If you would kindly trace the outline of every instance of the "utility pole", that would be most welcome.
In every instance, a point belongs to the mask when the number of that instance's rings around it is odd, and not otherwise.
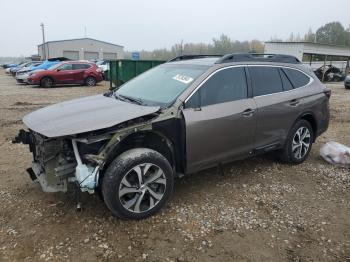
[[[87,29],[85,25],[84,27],[84,36],[86,39],[87,35]]]
[[[43,46],[42,50],[43,54],[43,60],[46,60],[46,49],[45,42],[46,44],[45,39],[45,34],[44,25],[42,22],[40,25],[42,29]]]
[[[181,40],[180,47],[180,54],[182,57],[183,53],[183,40]]]

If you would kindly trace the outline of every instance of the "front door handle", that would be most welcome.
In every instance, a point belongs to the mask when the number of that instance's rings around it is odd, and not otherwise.
[[[291,106],[295,107],[299,105],[300,104],[300,100],[296,99],[294,99],[290,101],[289,104]]]
[[[245,117],[249,117],[253,116],[254,112],[255,114],[255,109],[254,109],[248,108],[250,109],[246,109],[246,110],[242,112],[242,115]]]

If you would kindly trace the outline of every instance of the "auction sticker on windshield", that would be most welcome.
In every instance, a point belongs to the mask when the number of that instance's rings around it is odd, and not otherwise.
[[[177,74],[177,75],[173,77],[173,79],[181,82],[185,84],[187,84],[193,81],[193,77],[192,79],[191,77],[179,74]]]

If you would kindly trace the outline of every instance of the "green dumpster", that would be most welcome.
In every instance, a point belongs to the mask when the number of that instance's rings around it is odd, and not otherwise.
[[[166,62],[165,61],[153,60],[126,60],[116,60],[110,61],[110,65],[108,74],[108,78],[110,82],[110,89],[114,89],[118,87],[136,76],[146,71],[151,68],[161,64]]]
[[[104,79],[105,81],[109,81],[110,80],[109,75],[110,75],[109,70],[106,70],[104,73]]]

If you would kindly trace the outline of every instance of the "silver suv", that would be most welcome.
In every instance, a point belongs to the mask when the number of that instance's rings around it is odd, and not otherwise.
[[[23,120],[29,131],[21,130],[14,142],[28,143],[33,156],[32,167],[27,170],[32,179],[39,182],[44,192],[65,192],[74,184],[77,191],[100,192],[107,206],[115,216],[124,218],[141,219],[156,213],[168,200],[173,190],[174,177],[191,173],[223,163],[245,158],[271,151],[278,151],[282,161],[298,165],[306,159],[316,138],[327,129],[329,121],[329,100],[331,93],[318,79],[310,68],[303,65],[294,57],[285,55],[230,54],[222,57],[196,56],[181,56],[146,72],[123,85],[119,89],[105,94],[82,98],[53,105],[26,115]]]

